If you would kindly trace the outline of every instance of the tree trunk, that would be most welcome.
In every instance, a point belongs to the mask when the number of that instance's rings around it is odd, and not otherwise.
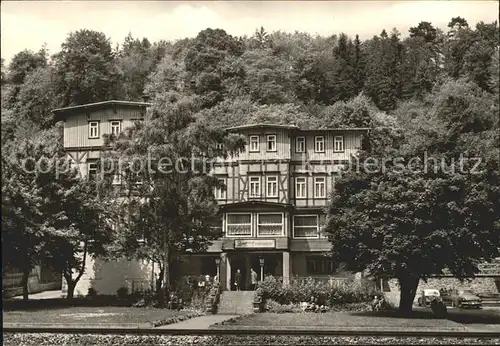
[[[400,286],[400,298],[399,311],[403,314],[411,314],[413,306],[413,302],[416,294],[419,281],[419,276],[409,275],[405,275],[398,278]]]
[[[22,283],[23,293],[23,300],[24,302],[28,302],[29,298],[29,287],[28,289],[29,276],[31,272],[31,268],[28,267],[23,269]]]
[[[70,301],[74,298],[74,291],[77,283],[72,280],[68,280],[67,283],[67,300]]]
[[[163,285],[160,297],[161,297],[160,301],[160,305],[162,308],[165,307],[166,300],[168,297],[169,290],[170,286],[170,281],[169,260],[169,248],[165,237],[164,244],[164,249],[163,264],[162,268],[163,272],[163,278],[162,276]]]
[[[88,242],[86,239],[84,242],[84,247],[82,263],[78,273],[77,277],[73,279],[72,268],[68,268],[69,274],[65,275],[67,282],[68,293],[67,294],[67,300],[72,300],[74,296],[74,291],[76,287],[76,285],[84,274],[86,265],[86,258],[87,254]]]

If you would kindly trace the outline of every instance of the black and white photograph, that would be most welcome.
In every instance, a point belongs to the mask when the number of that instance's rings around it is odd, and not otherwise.
[[[1,2],[1,94],[2,344],[10,346],[111,345],[500,345],[500,43],[499,1],[26,1]]]

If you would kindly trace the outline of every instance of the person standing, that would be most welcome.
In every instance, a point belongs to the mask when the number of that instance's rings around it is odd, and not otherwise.
[[[241,274],[240,269],[237,269],[235,276],[235,282],[236,290],[239,291],[241,290]]]
[[[255,272],[253,268],[251,270],[251,281],[253,290],[256,290],[257,283],[258,277],[257,273]]]

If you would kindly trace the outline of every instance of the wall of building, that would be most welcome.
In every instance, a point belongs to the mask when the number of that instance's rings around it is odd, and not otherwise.
[[[153,266],[149,263],[135,260],[131,261],[125,259],[108,261],[100,258],[93,258],[89,256],[86,261],[86,270],[75,288],[75,296],[87,296],[89,288],[95,289],[98,294],[109,295],[115,295],[118,289],[122,287],[127,287],[131,293],[132,290],[142,290],[151,288]],[[158,268],[154,268],[157,274]]]
[[[112,106],[99,109],[83,110],[76,110],[65,118],[64,135],[64,148],[77,147],[101,147],[104,143],[103,134],[111,134],[111,129],[110,120],[122,120],[121,126],[122,130],[133,125],[133,121],[143,118],[145,114],[145,107],[133,107],[120,105],[122,106]],[[99,138],[91,139],[89,136],[88,121],[99,121]]]
[[[337,130],[335,131],[311,131],[299,132],[293,135],[296,136],[304,136],[306,141],[306,153],[295,153],[295,137],[292,137],[293,144],[292,147],[292,160],[297,161],[322,160],[349,160],[351,156],[361,147],[361,141],[363,133],[362,131],[343,131]],[[325,150],[323,153],[315,152],[315,136],[324,136],[325,142]],[[334,152],[334,136],[344,136],[344,151],[340,152]]]

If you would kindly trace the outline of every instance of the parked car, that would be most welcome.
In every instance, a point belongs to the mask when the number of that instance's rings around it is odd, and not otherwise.
[[[467,307],[476,308],[481,308],[482,304],[482,300],[470,290],[458,290],[452,293],[452,306],[462,308],[469,308]]]
[[[429,307],[430,307],[430,305],[432,300],[436,300],[439,302],[443,301],[441,299],[439,290],[435,289],[426,289],[422,290],[417,300],[418,306]]]
[[[440,291],[440,295],[443,303],[448,306],[451,306],[452,304],[452,291],[453,293],[454,289],[448,289],[442,288],[438,291]]]

